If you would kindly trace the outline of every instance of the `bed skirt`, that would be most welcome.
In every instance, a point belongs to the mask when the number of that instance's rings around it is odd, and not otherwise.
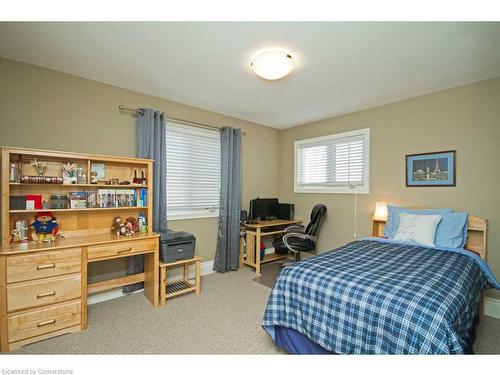
[[[293,329],[281,326],[275,326],[275,341],[276,345],[284,349],[290,354],[335,354],[328,351],[319,345],[310,340],[309,338]]]

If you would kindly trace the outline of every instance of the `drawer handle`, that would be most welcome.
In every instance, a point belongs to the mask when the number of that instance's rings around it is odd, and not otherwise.
[[[56,295],[56,291],[52,291],[52,292],[43,293],[39,294],[37,294],[37,298],[42,298],[47,297],[54,296]]]
[[[116,251],[118,252],[116,253],[123,253],[132,251],[132,249],[130,246],[129,248]]]
[[[40,327],[48,325],[54,324],[56,323],[56,319],[52,319],[47,321],[41,322],[40,321],[37,325],[37,327]]]
[[[55,264],[49,264],[45,265],[39,265],[35,268],[38,270],[41,270],[46,269],[55,268]]]

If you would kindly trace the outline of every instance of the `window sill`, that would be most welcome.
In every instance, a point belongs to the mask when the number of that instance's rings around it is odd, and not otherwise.
[[[294,193],[302,193],[325,194],[369,194],[369,189],[366,187],[351,188],[345,187],[337,188],[324,189],[320,188],[316,189],[312,188],[302,188],[304,189],[296,188],[294,189]]]
[[[188,220],[199,219],[214,218],[218,218],[219,216],[219,212],[217,211],[218,212],[200,213],[190,213],[182,214],[168,215],[168,212],[167,215],[167,222],[169,221]]]

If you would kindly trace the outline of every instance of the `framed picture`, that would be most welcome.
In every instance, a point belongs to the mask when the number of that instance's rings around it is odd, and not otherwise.
[[[406,156],[406,187],[425,186],[456,186],[455,150],[447,151],[407,155]]]

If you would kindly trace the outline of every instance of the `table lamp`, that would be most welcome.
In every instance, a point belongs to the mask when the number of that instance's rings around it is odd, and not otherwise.
[[[374,220],[383,221],[387,220],[387,202],[376,202],[376,206],[374,216],[373,215]]]

